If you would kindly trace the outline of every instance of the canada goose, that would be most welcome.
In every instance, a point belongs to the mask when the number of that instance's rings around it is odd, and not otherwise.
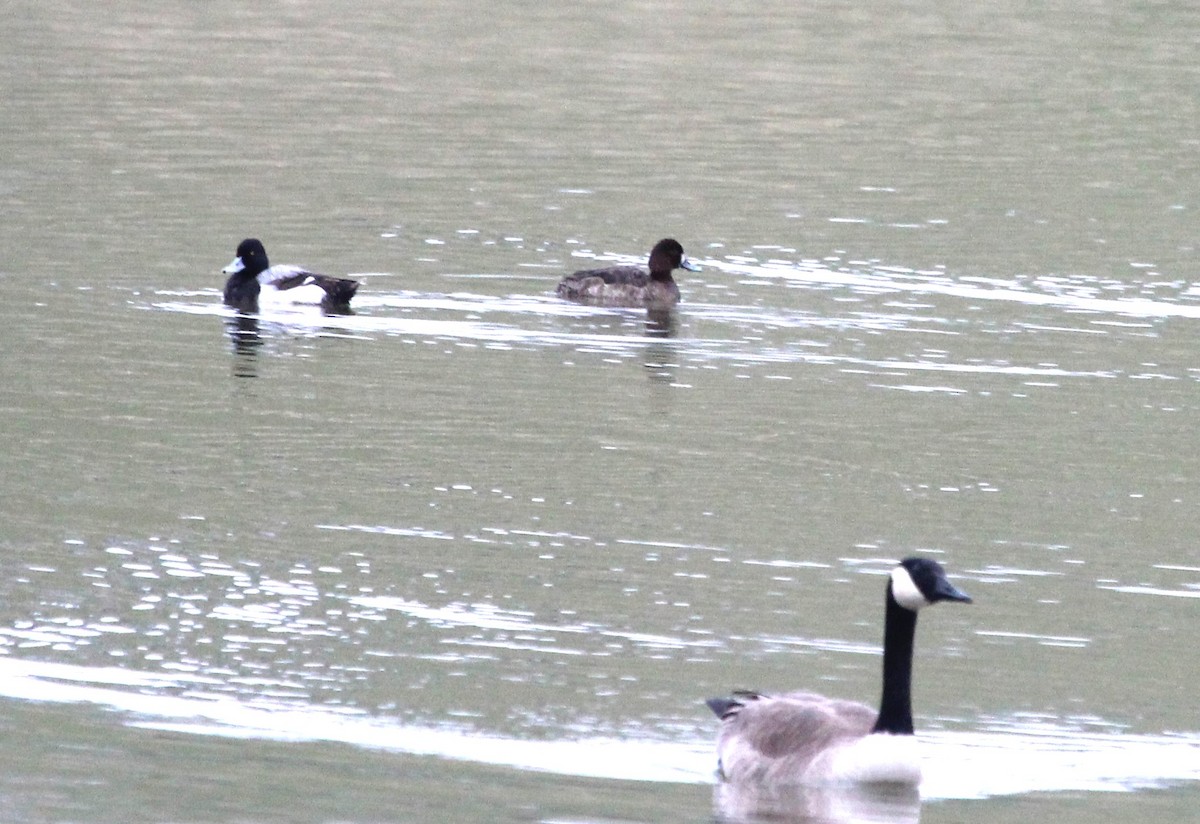
[[[663,307],[675,305],[680,299],[679,289],[672,277],[672,271],[678,267],[692,272],[700,270],[685,257],[682,245],[674,239],[667,238],[658,242],[651,251],[648,261],[648,271],[639,266],[628,265],[579,271],[565,277],[557,286],[556,294],[560,297],[581,302],[611,306],[646,306]]]
[[[774,696],[738,691],[732,697],[709,699],[706,703],[721,721],[717,746],[719,774],[724,781],[738,784],[783,785],[813,785],[847,783],[878,783],[918,785],[922,776],[912,727],[911,682],[914,633],[919,609],[941,600],[971,603],[971,598],[951,584],[939,562],[923,558],[906,558],[890,572],[886,593],[882,696],[878,712],[863,704],[802,692]]]
[[[241,312],[253,313],[259,311],[260,295],[267,303],[288,304],[315,304],[332,313],[349,313],[349,303],[359,285],[357,281],[318,274],[287,264],[271,266],[263,245],[258,239],[247,238],[238,245],[234,260],[221,271],[229,276],[224,288],[224,303]]]

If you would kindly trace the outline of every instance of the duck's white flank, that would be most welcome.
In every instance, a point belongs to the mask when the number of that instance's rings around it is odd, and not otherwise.
[[[262,287],[259,298],[261,305],[270,306],[307,305],[319,305],[328,298],[328,293],[313,278],[311,273],[299,266],[284,264],[277,264],[258,274],[257,279]],[[282,289],[278,286],[284,281],[299,275],[308,275],[307,280],[299,285]]]

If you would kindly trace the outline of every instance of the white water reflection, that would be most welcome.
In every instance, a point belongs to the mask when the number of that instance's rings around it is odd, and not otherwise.
[[[1130,594],[1150,595],[1180,598],[1200,598],[1200,588],[1180,590],[1168,589],[1159,587],[1126,585],[1124,586],[1102,585],[1098,588],[1116,592]]]
[[[667,783],[708,783],[713,781],[714,757],[711,740],[666,741],[643,738],[585,737],[530,741],[458,727],[422,727],[352,709],[316,707],[271,696],[245,700],[212,690],[221,684],[215,677],[180,673],[152,674],[113,668],[89,668],[0,657],[0,695],[8,699],[86,704],[126,713],[131,726],[193,734],[292,742],[333,742],[373,749],[582,777]],[[1037,792],[1076,791],[1126,791],[1200,780],[1200,734],[1140,735],[1093,731],[1046,721],[1028,723],[1017,720],[992,725],[1000,731],[937,731],[922,733],[925,779],[920,792],[924,800],[972,799]]]
[[[607,351],[634,351],[661,342],[661,337],[645,334],[603,334],[573,333],[524,329],[516,325],[475,320],[441,319],[421,317],[398,317],[363,315],[325,315],[317,311],[283,309],[259,313],[259,334],[304,334],[343,337],[374,336],[382,335],[398,337],[435,338],[481,342],[498,347],[526,344],[551,345],[584,345]],[[235,313],[222,306],[211,304],[192,304],[172,302],[156,304],[156,308],[184,313],[232,318]],[[480,310],[470,304],[458,307],[458,311],[474,314]],[[688,341],[691,346],[704,346],[704,341]],[[559,314],[556,308],[544,314]],[[512,311],[493,307],[490,311]]]
[[[720,784],[714,788],[713,805],[720,822],[730,824],[795,821],[799,824],[816,824],[820,822],[853,822],[857,824],[915,824],[920,818],[921,800],[918,790],[901,787],[859,787],[767,789]]]
[[[207,677],[141,674],[117,669],[96,669],[0,658],[0,694],[9,699],[89,704],[130,714],[130,726],[197,734],[296,742],[333,742],[401,753],[430,756],[585,777],[701,784],[711,779],[710,749],[705,744],[599,738],[556,740],[524,740],[484,734],[462,728],[413,726],[350,709],[317,708],[271,698],[244,701],[203,689],[220,683]],[[148,694],[150,690],[183,690],[183,695]]]
[[[630,356],[664,343],[662,336],[656,335],[649,319],[641,333],[589,333],[530,330],[511,325],[463,320],[353,316],[324,316],[317,313],[283,312],[261,316],[260,335],[275,332],[286,335],[304,334],[349,338],[376,335],[481,342],[490,348],[509,348],[517,346],[568,346],[584,351]],[[1112,370],[1074,370],[1052,365],[1020,365],[982,362],[958,363],[928,359],[879,360],[810,350],[813,345],[801,341],[782,346],[748,345],[744,342],[689,338],[670,341],[676,356],[685,356],[695,361],[732,363],[742,366],[799,363],[865,371],[937,373],[969,375],[996,375],[1032,378],[1116,378],[1120,374]],[[230,313],[219,307],[159,303],[159,308],[190,313],[228,317]],[[953,386],[937,387],[900,385],[886,388],[962,393],[967,390]]]
[[[1035,277],[1025,284],[1016,279],[969,277],[956,278],[941,270],[925,271],[881,265],[868,261],[848,261],[849,269],[831,269],[808,263],[734,261],[710,260],[697,261],[706,267],[761,279],[775,279],[789,285],[837,286],[874,295],[892,293],[943,295],[962,299],[1007,302],[1030,306],[1051,306],[1069,310],[1152,318],[1179,317],[1200,317],[1200,305],[1171,303],[1161,299],[1132,295],[1128,297],[1100,297],[1102,293],[1117,294],[1124,291],[1144,291],[1142,284],[1129,285],[1119,281],[1099,281],[1089,278]],[[1170,291],[1178,297],[1194,297],[1198,292],[1182,290],[1185,282],[1154,283],[1151,292]]]
[[[928,759],[921,793],[927,798],[980,798],[1036,792],[1077,791],[1127,791],[1166,786],[1176,782],[1200,780],[1200,734],[1176,735],[1131,735],[1116,733],[1092,733],[1054,725],[1023,726],[1013,724],[1010,732],[935,732],[923,734]]]
[[[535,622],[533,613],[505,610],[488,603],[461,604],[452,603],[442,607],[434,607],[415,601],[389,596],[351,597],[350,602],[365,608],[399,612],[426,622],[436,627],[468,627],[492,631],[524,633],[514,641],[494,642],[490,645],[563,654],[585,655],[582,649],[548,647],[545,643],[553,643],[557,636],[594,636],[632,641],[635,645],[656,649],[712,648],[722,646],[721,642],[712,639],[696,640],[646,633],[615,630],[593,624],[554,624]],[[490,643],[472,639],[463,643],[482,646]],[[528,645],[532,639],[544,642],[535,647]],[[543,634],[545,638],[534,638],[531,633]]]
[[[1098,588],[1124,594],[1161,596],[1171,598],[1200,598],[1200,581],[1195,580],[1178,582],[1171,586],[1141,581],[1135,584],[1122,584],[1114,581],[1106,580],[1098,583]],[[1188,565],[1172,564],[1155,564],[1150,568],[1167,572],[1189,573],[1188,577],[1194,577],[1196,573],[1200,573],[1200,568]]]

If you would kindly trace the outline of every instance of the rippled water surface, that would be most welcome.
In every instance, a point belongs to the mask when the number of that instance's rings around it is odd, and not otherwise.
[[[410,4],[395,8],[353,3],[95,5],[47,2],[16,9],[0,34],[0,241],[0,423],[6,436],[0,485],[0,819],[16,822],[745,821],[767,812],[807,821],[1193,821],[1200,796],[1197,503],[1200,486],[1196,164],[1198,14],[1185,4],[1052,4],[1018,12],[966,4]],[[845,793],[749,798],[713,787],[715,721],[701,701],[734,688],[810,688],[873,703],[878,691],[882,591],[892,560],[913,553],[939,558],[976,603],[926,611],[917,638],[915,709],[927,763],[921,798]],[[362,280],[352,316],[278,310],[238,319],[220,305],[221,268],[243,236],[261,236],[272,258]],[[638,262],[661,236],[677,236],[702,272],[679,272],[684,302],[672,313],[574,306],[553,297],[557,278],[600,261]]]

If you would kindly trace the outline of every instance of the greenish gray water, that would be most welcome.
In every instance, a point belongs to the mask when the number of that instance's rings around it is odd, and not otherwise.
[[[0,808],[6,821],[711,821],[712,720],[700,699],[735,687],[812,688],[872,702],[877,691],[882,573],[900,555],[934,552],[977,603],[927,612],[918,637],[916,711],[929,748],[923,821],[1193,819],[1200,765],[1193,631],[1200,583],[1194,512],[1198,498],[1195,231],[1198,12],[1185,5],[1053,4],[1020,12],[962,4],[506,4],[92,5],[50,2],[12,7],[0,39],[0,249],[0,424],[7,436],[0,479],[0,726],[5,732]],[[261,236],[274,260],[362,278],[355,316],[267,314],[241,350],[231,342],[218,271],[244,235]],[[639,312],[568,307],[551,296],[556,278],[601,256],[633,261],[671,234],[705,270],[680,278],[685,301],[665,325]]]

